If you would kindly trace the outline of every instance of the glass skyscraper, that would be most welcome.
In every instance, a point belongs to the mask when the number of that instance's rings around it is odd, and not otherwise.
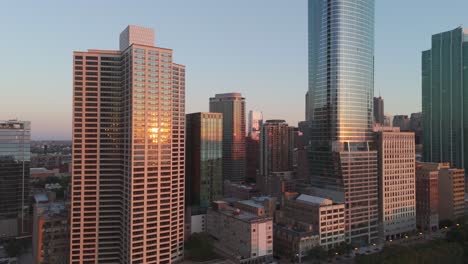
[[[226,93],[224,94],[217,94],[209,99],[209,112],[223,113],[223,174],[224,180],[229,180],[233,182],[244,182],[246,179],[246,143],[245,104],[245,98],[239,93]]]
[[[30,122],[10,120],[8,121],[0,121],[0,239],[3,237],[10,237],[19,235],[23,235],[29,231],[27,227],[27,220],[29,204],[30,153]]]
[[[222,172],[222,131],[223,117],[221,113],[203,113],[186,114],[186,191],[187,206],[191,207],[193,214],[201,211],[205,213],[211,202],[216,200],[222,198],[223,175]]]
[[[422,117],[424,148],[423,157],[426,162],[449,162],[457,168],[464,168],[468,161],[466,155],[468,148],[468,143],[465,139],[468,134],[468,56],[468,30],[460,27],[453,30],[437,34],[432,36],[432,48],[422,52]]]
[[[310,134],[311,183],[318,195],[326,196],[346,203],[346,234],[348,242],[357,244],[375,242],[378,233],[377,186],[377,153],[372,143],[374,74],[374,0],[309,0],[309,65],[308,118],[311,127]]]

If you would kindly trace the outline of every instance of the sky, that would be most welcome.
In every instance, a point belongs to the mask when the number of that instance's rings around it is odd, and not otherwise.
[[[0,121],[15,118],[32,121],[32,139],[71,139],[72,95],[72,52],[90,49],[118,49],[118,38],[121,31],[129,24],[154,28],[156,32],[156,46],[173,48],[175,62],[186,65],[186,112],[208,111],[208,99],[216,93],[231,92],[241,92],[246,98],[246,110],[261,110],[266,119],[286,119],[292,126],[304,119],[304,96],[307,89],[307,0],[177,0],[119,1],[101,0],[60,1],[42,0],[38,1],[3,1],[0,10],[0,49],[2,53],[0,61]],[[468,25],[468,0],[376,0],[375,65],[375,95],[381,94],[385,101],[385,112],[393,114],[407,114],[420,111],[421,105],[420,63],[421,51],[430,48],[431,35],[453,29],[463,24]]]

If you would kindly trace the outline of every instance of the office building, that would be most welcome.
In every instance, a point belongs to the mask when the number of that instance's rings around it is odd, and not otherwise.
[[[439,221],[448,220],[454,221],[459,220],[464,217],[465,203],[465,173],[464,169],[450,168],[450,164],[445,164],[445,166],[440,166],[439,171],[438,185],[439,197]]]
[[[99,50],[77,51],[73,54],[74,79],[73,92],[73,160],[71,206],[71,242],[70,263],[172,263],[182,259],[184,235],[185,103],[185,66],[173,62],[173,53],[171,49],[154,47],[154,30],[137,26],[128,26],[120,36],[120,50]]]
[[[439,217],[438,210],[439,212],[438,177],[439,177],[438,164],[424,163],[417,163],[416,166],[416,222],[418,230],[427,231],[438,231]]]
[[[247,136],[245,140],[246,142],[246,182],[249,183],[254,183],[256,180],[257,176],[259,172],[260,160],[260,143],[259,139],[255,139],[251,137]]]
[[[380,97],[374,97],[373,100],[373,106],[374,122],[378,124],[384,125],[384,117],[385,119],[384,110],[384,102],[383,98],[379,96]]]
[[[378,147],[378,159],[379,177],[378,181],[379,189],[379,220],[382,225],[383,237],[387,240],[389,240],[403,237],[416,230],[416,203],[415,168],[415,145],[413,132],[400,132],[398,128],[394,127],[386,128],[382,127],[376,134],[376,144]]]
[[[245,128],[245,98],[239,93],[226,93],[224,94],[216,94],[215,97],[210,98],[209,107],[209,112],[223,113],[223,179],[233,182],[244,182],[245,180],[246,159]]]
[[[468,53],[468,30],[460,27],[453,30],[433,35],[431,43],[431,49],[422,52],[422,116],[424,153],[423,157],[425,162],[449,162],[453,167],[464,169],[468,160],[466,138],[468,132],[466,128],[468,123],[466,111],[468,107],[468,93],[464,92],[468,89],[466,70],[468,63],[464,55]]]
[[[271,194],[270,188],[271,186],[271,173],[278,172],[293,171],[294,167],[293,159],[294,149],[294,128],[289,126],[284,120],[267,120],[263,125],[261,129],[260,140],[260,169],[257,182],[257,185],[264,194]]]
[[[393,125],[393,117],[392,115],[388,115],[388,114],[384,116],[384,122],[383,126],[388,127],[392,127]]]
[[[260,136],[260,130],[262,126],[263,122],[263,113],[258,111],[251,111],[253,110],[249,111],[248,120],[248,129],[247,127],[248,136],[256,140],[259,140]]]
[[[437,176],[437,206],[438,220],[439,222],[447,220],[453,221],[458,220],[464,216],[465,204],[465,179],[464,175],[465,173],[464,169],[452,168],[449,163],[417,163],[421,167],[420,172],[428,174],[429,172]]]
[[[223,186],[222,173],[222,113],[194,113],[192,114],[187,114],[186,127],[186,190],[187,188],[186,196],[187,206],[207,209],[212,201],[222,198],[222,190]]]
[[[207,218],[207,232],[217,240],[215,244],[239,263],[270,263],[273,259],[273,222],[272,217],[259,216],[230,206],[225,201],[215,201],[210,209],[208,209]]]
[[[30,122],[26,121],[8,120],[10,121],[0,121],[0,238],[7,238],[25,235],[30,232],[28,217],[29,213],[29,192],[30,170],[30,147],[31,127]]]
[[[310,143],[310,179],[317,196],[330,198],[337,202],[346,203],[346,241],[356,244],[375,243],[378,238],[377,152],[373,147],[373,134],[372,130],[373,120],[374,70],[374,16],[375,2],[371,0],[313,0],[308,2],[309,21],[309,101],[311,130]]]
[[[317,232],[315,232],[302,226],[293,226],[274,223],[274,256],[282,259],[284,258],[289,260],[293,263],[301,263],[304,257],[308,256],[310,250],[316,247],[320,246],[320,237]]]
[[[262,112],[256,111],[249,111],[248,119],[247,132],[248,134],[246,138],[246,182],[255,182],[259,168],[259,152],[260,130],[263,123],[263,116]]]
[[[69,211],[69,206],[62,202],[49,202],[36,199],[36,204],[34,204],[32,245],[33,251],[33,261],[38,264],[47,263],[65,264],[69,263],[70,232]]]
[[[281,210],[277,212],[275,220],[277,224],[284,225],[298,226],[307,231],[314,231],[319,237],[319,245],[329,249],[345,241],[345,205],[342,203],[336,203],[329,199],[303,194],[296,194],[285,199]]]
[[[392,125],[393,127],[397,127],[401,130],[399,131],[410,131],[410,120],[407,115],[396,115],[393,117],[393,121]]]

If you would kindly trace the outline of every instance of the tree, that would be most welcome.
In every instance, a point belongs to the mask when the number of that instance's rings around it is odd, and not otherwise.
[[[315,261],[316,263],[320,263],[327,260],[328,258],[328,254],[327,250],[322,247],[318,246],[309,250],[309,251],[306,258],[304,259]]]
[[[214,252],[213,248],[212,241],[208,235],[201,233],[196,233],[191,235],[188,241],[186,242],[185,247],[187,253],[186,255],[188,259],[195,261],[200,261],[200,262],[212,260],[218,258],[217,254]]]

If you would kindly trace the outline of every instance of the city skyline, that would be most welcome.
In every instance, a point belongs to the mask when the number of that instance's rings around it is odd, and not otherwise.
[[[128,7],[124,5],[111,8],[110,16],[101,16],[105,4],[94,4],[91,11],[85,1],[72,6],[65,3],[41,3],[30,2],[31,8],[25,9],[15,3],[11,3],[0,11],[0,22],[5,25],[4,37],[13,41],[3,42],[0,47],[9,51],[0,64],[0,68],[5,74],[0,83],[6,100],[0,107],[5,119],[15,118],[32,121],[32,139],[71,139],[71,96],[69,88],[72,84],[70,50],[83,50],[94,44],[105,49],[116,49],[114,36],[126,24],[137,24],[156,29],[156,40],[162,39],[161,46],[169,46],[179,51],[175,59],[187,62],[191,69],[187,74],[191,84],[187,93],[187,112],[208,111],[208,97],[215,93],[240,92],[246,97],[246,109],[257,109],[262,111],[267,119],[276,118],[285,119],[291,126],[304,119],[304,96],[307,89],[307,16],[306,11],[307,1],[276,1],[222,3],[204,0],[201,4],[188,2],[181,9],[177,3],[142,4]],[[375,95],[381,94],[385,101],[387,112],[408,115],[421,110],[420,52],[431,47],[426,37],[438,32],[451,30],[468,21],[462,11],[468,3],[456,0],[452,6],[434,0],[405,3],[405,9],[398,8],[398,1],[376,3],[376,40]],[[424,3],[425,12],[418,12],[418,23],[413,23],[414,13]],[[28,72],[28,78],[19,78],[18,72]],[[83,12],[87,12],[88,21],[81,21]],[[265,94],[274,90],[274,95],[266,99]],[[32,39],[38,39],[37,45],[30,45]],[[440,16],[441,12],[450,12],[450,16]],[[77,32],[82,32],[85,37],[78,37]],[[277,108],[280,103],[287,107]],[[401,19],[394,21],[396,15]]]

